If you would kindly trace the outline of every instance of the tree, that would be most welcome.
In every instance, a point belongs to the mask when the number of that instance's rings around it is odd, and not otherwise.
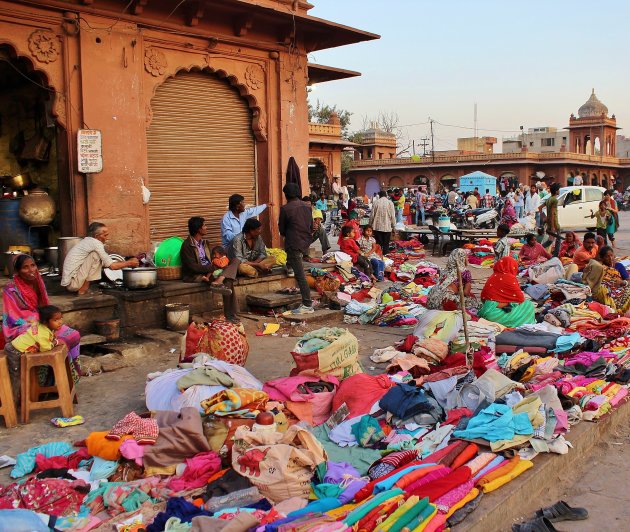
[[[336,105],[331,106],[327,104],[322,104],[318,99],[314,107],[309,101],[308,106],[308,112],[309,122],[319,123],[323,124],[328,122],[333,112],[337,114],[339,118],[341,127],[341,136],[348,139],[349,133],[348,129],[351,119],[352,113],[346,110],[338,108]]]
[[[412,146],[412,142],[404,138],[403,130],[399,126],[399,117],[397,113],[390,111],[384,111],[380,110],[375,118],[370,118],[366,116],[362,116],[362,131],[372,128],[377,128],[389,133],[394,134],[396,138],[397,148],[396,158],[404,154],[408,154]],[[406,141],[406,146],[404,145]]]

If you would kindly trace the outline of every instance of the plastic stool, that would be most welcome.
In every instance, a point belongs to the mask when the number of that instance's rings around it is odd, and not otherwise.
[[[2,351],[0,354],[0,415],[4,418],[5,424],[7,428],[13,428],[17,426],[17,415],[13,398],[12,387],[8,368],[8,364],[6,356]]]
[[[50,351],[39,353],[33,353],[23,354],[21,358],[21,423],[29,423],[30,411],[60,407],[63,417],[70,417],[74,416],[73,402],[77,402],[76,391],[70,368],[70,364],[67,358],[67,347],[61,343]],[[52,386],[43,387],[39,385],[37,369],[42,366],[51,366],[54,377],[54,382]],[[54,392],[59,396],[55,399],[40,401],[40,395]]]

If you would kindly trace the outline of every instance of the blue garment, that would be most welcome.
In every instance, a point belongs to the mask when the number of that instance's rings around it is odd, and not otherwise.
[[[194,517],[199,516],[213,516],[213,512],[206,511],[200,508],[180,497],[170,497],[167,502],[165,511],[158,513],[152,523],[146,528],[147,532],[160,532],[165,529],[165,525],[169,518],[173,517],[177,517],[183,522],[191,522]]]
[[[30,510],[22,509],[5,509],[0,511],[0,532],[49,532],[50,529],[39,516],[40,515],[48,519],[48,515],[38,514]]]
[[[497,456],[477,473],[473,478],[473,480],[477,480],[483,476],[492,469],[497,466],[501,464],[506,459],[502,456]]]
[[[310,513],[323,513],[340,507],[342,504],[340,500],[332,497],[319,499],[310,503],[303,508],[292,512],[287,515],[288,518],[295,518]]]
[[[371,258],[370,261],[375,275],[380,282],[384,279],[385,263],[384,261],[376,258]]]
[[[327,200],[323,200],[319,199],[321,200],[317,200],[315,204],[316,209],[317,209],[323,212],[328,210],[328,205]]]
[[[50,442],[39,446],[31,448],[27,451],[16,456],[16,463],[10,474],[11,478],[19,478],[28,474],[35,468],[36,462],[35,458],[37,454],[41,454],[48,458],[56,456],[68,456],[72,454],[77,450],[70,444],[66,442]]]
[[[109,478],[116,470],[118,466],[118,461],[112,461],[103,459],[97,456],[94,456],[94,460],[92,466],[90,470],[90,481],[105,479]]]
[[[583,339],[578,332],[566,335],[561,335],[557,340],[555,349],[551,350],[557,353],[562,353],[570,350],[576,345],[583,341]]]
[[[392,488],[397,481],[409,473],[416,470],[425,468],[431,466],[435,466],[435,463],[425,463],[427,464],[422,464],[410,466],[406,467],[400,471],[381,481],[375,484],[373,492],[375,494],[379,493]]]
[[[227,249],[236,235],[242,232],[245,221],[250,218],[257,216],[267,208],[266,204],[245,209],[242,213],[240,213],[238,219],[230,210],[222,217],[221,227],[222,243],[223,247]]]
[[[429,413],[433,410],[433,406],[428,400],[423,389],[407,384],[399,384],[389,390],[381,399],[379,403],[380,407],[385,410],[392,413],[401,420],[405,420],[417,414],[425,413]]]
[[[619,272],[622,279],[623,280],[629,280],[630,276],[624,265],[619,262],[616,262],[614,268]]]
[[[511,408],[507,405],[497,404],[494,403],[482,410],[470,420],[465,430],[457,430],[453,432],[453,437],[467,439],[482,438],[490,442],[502,440],[511,440],[517,435],[529,435],[533,434],[533,427],[526,412],[514,414]]]

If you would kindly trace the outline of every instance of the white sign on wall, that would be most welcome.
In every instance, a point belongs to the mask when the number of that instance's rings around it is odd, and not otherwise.
[[[78,141],[78,172],[83,173],[96,173],[101,172],[103,167],[102,154],[102,135],[100,130],[82,129],[78,131],[77,143]]]

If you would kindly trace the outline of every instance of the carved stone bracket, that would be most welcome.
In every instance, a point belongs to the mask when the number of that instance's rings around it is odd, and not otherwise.
[[[258,90],[260,88],[264,85],[264,73],[261,67],[255,65],[251,65],[246,68],[245,74],[245,78],[247,86],[254,90]]]
[[[58,38],[53,32],[44,30],[36,30],[28,37],[28,44],[31,55],[41,63],[51,63],[57,60],[61,51],[61,46]]]
[[[166,56],[162,52],[155,48],[151,47],[145,51],[145,56],[144,63],[146,71],[155,77],[161,76],[166,72],[167,64]]]

